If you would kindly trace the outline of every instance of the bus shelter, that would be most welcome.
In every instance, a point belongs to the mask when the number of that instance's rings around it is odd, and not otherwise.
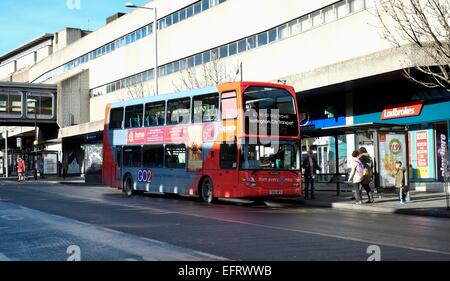
[[[306,127],[302,128],[302,138],[314,138],[329,137],[334,138],[335,164],[335,173],[319,173],[318,178],[325,179],[330,183],[336,186],[337,197],[341,195],[341,185],[348,183],[348,170],[344,171],[340,171],[341,162],[339,152],[339,136],[354,136],[355,143],[354,148],[357,149],[364,146],[374,160],[374,175],[373,184],[376,189],[391,188],[395,186],[395,165],[397,161],[401,161],[406,168],[406,184],[408,184],[410,171],[409,166],[409,156],[408,127],[403,125],[375,123],[360,124],[330,127],[319,129]]]

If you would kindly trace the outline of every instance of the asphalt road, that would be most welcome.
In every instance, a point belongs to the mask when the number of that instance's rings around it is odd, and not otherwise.
[[[194,199],[149,195],[127,198],[119,191],[105,187],[28,183],[0,182],[0,260],[65,260],[76,257],[86,260],[252,260],[260,261],[276,260],[342,260],[365,261],[374,253],[367,249],[380,249],[381,260],[450,260],[450,219],[422,217],[393,214],[375,214],[306,207],[301,205],[273,203],[266,207],[247,203],[225,202],[209,206]]]

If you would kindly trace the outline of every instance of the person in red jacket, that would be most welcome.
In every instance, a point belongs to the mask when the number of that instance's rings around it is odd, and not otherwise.
[[[25,166],[24,160],[20,157],[17,160],[17,165],[18,177],[18,181],[23,181],[24,177],[23,177]]]

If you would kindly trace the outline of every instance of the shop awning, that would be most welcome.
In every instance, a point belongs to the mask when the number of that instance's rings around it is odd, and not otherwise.
[[[301,130],[302,136],[307,138],[312,137],[320,137],[333,136],[362,133],[370,131],[381,131],[404,132],[408,130],[407,126],[403,125],[383,123],[362,123],[364,124],[359,124],[339,126],[330,127],[318,129],[314,128],[307,127],[303,127]]]

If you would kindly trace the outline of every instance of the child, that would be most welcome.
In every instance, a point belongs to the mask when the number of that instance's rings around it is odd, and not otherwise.
[[[405,184],[405,176],[406,168],[402,167],[402,162],[397,160],[396,165],[396,166],[395,187],[400,189],[400,204],[405,204],[409,189]]]

